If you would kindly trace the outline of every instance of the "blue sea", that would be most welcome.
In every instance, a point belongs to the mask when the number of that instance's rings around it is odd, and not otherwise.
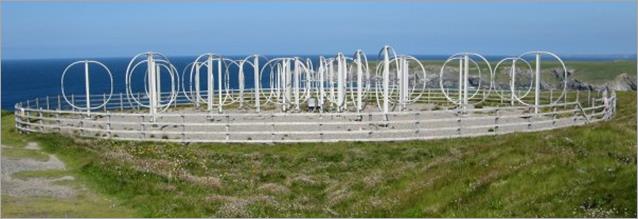
[[[61,77],[64,70],[69,64],[82,59],[37,59],[32,60],[2,60],[1,73],[1,98],[1,109],[12,111],[16,102],[47,96],[56,96],[61,94]],[[98,58],[90,59],[102,62],[109,68],[113,75],[114,93],[125,92],[125,72],[131,57],[121,58]],[[68,72],[64,82],[67,95],[74,94],[84,95],[84,77],[82,65],[77,65]],[[108,93],[110,88],[109,79],[103,70],[92,65],[90,70],[91,74],[91,94]],[[635,60],[635,56],[575,56],[571,57],[562,57],[566,60],[586,60],[599,61],[625,59]],[[169,57],[170,61],[176,68],[180,75],[186,66],[193,61],[196,57]],[[144,91],[144,85],[143,73],[137,73],[132,79],[134,93]],[[414,56],[426,60],[445,60],[449,56],[439,55]],[[252,77],[246,76],[246,88],[251,88],[253,83]],[[162,80],[163,91],[169,91],[169,80]],[[310,58],[315,64],[319,56],[298,56],[305,59]],[[495,56],[487,58],[493,60],[498,60],[503,57]],[[375,60],[377,55],[369,55],[369,60]],[[231,74],[231,81],[235,80],[236,74]],[[233,59],[244,59],[240,57],[226,57]],[[252,75],[251,68],[245,74]],[[271,57],[287,57],[285,56],[266,56]],[[237,70],[231,68],[231,72]],[[231,85],[234,89],[237,85]]]

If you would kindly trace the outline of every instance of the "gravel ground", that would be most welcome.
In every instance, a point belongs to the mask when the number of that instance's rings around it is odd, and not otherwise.
[[[65,198],[74,197],[77,193],[76,189],[66,185],[60,185],[56,184],[57,181],[68,180],[73,180],[73,176],[65,176],[57,178],[35,177],[30,177],[25,180],[12,177],[12,174],[19,172],[26,171],[57,170],[65,170],[65,165],[54,155],[49,155],[48,161],[44,162],[28,158],[19,159],[2,157],[1,162],[2,167],[1,171],[2,195],[7,195],[17,197],[46,197]],[[37,143],[31,142],[24,148],[31,150],[41,150]],[[10,148],[12,147],[3,145],[2,148]]]

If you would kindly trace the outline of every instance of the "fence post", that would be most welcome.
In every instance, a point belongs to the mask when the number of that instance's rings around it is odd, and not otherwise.
[[[61,113],[56,113],[55,115],[57,127],[58,128],[58,132],[61,132],[61,128],[62,126],[61,122],[59,118],[59,114]]]
[[[591,106],[591,88],[589,89],[587,89],[587,106]]]
[[[226,117],[225,134],[225,139],[227,142],[230,138],[230,134],[229,132],[230,126],[230,119],[228,114],[227,113]]]
[[[106,95],[107,94],[103,93],[103,99],[104,103],[103,110],[105,112],[107,112],[107,107],[108,103],[106,102],[107,100]]]
[[[74,94],[71,94],[71,101],[72,105],[75,105],[75,99]],[[73,112],[74,110],[75,112],[75,107],[71,107]]]
[[[494,132],[496,134],[498,134],[499,127],[500,111],[499,107],[497,107],[495,111]]]
[[[576,90],[576,102],[580,103],[579,100],[579,95],[580,97],[579,90]]]
[[[552,106],[552,125],[555,126],[556,126],[557,113],[556,106]]]
[[[573,124],[575,124],[577,119],[578,106],[576,105],[575,104],[573,111],[572,120]]]
[[[41,132],[44,132],[43,116],[42,110],[39,110],[38,112],[40,128]]]
[[[461,113],[462,113],[461,110],[463,109],[458,109],[456,113],[457,119],[457,126],[458,124],[457,133],[460,137],[462,133],[461,130],[462,126]]]
[[[530,114],[527,119],[528,123],[528,130],[531,130],[532,126],[532,117]],[[529,108],[530,113],[531,111],[539,108],[535,107],[532,109],[533,108]]]
[[[106,129],[107,127],[107,133],[109,138],[112,138],[112,134],[111,129],[112,131],[111,124],[111,113],[109,112],[107,112],[107,124]]]
[[[182,132],[181,134],[182,140],[184,143],[186,139],[185,138],[185,116],[184,114],[180,112],[181,122],[182,130],[181,130]]]
[[[140,123],[140,132],[142,135],[142,139],[145,139],[146,138],[145,127],[145,123],[144,125],[145,121],[143,113],[142,115],[140,115],[141,122]]]
[[[61,110],[61,99],[59,94],[57,97],[57,107],[58,105],[57,109],[60,110]]]
[[[50,110],[49,97],[50,96],[46,96],[46,106],[47,110]]]
[[[120,99],[119,103],[120,101],[120,111],[123,111],[124,110],[123,103],[123,95],[120,91],[119,95]]]

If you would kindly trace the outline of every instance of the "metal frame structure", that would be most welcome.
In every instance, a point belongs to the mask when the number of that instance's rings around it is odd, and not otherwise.
[[[595,98],[588,92],[586,98],[580,98],[580,91],[567,91],[567,71],[564,63],[554,52],[534,51],[500,60],[493,68],[487,58],[477,53],[465,52],[454,54],[444,62],[438,76],[438,88],[428,87],[437,76],[427,74],[426,67],[416,57],[397,54],[391,46],[384,46],[378,53],[376,67],[372,69],[364,51],[358,50],[350,57],[341,52],[332,57],[322,57],[316,62],[298,57],[281,57],[269,59],[258,54],[235,60],[211,53],[201,54],[179,74],[167,57],[155,52],[140,53],[131,59],[125,73],[126,92],[113,99],[113,77],[109,69],[101,62],[85,60],[72,63],[63,71],[61,80],[63,103],[60,98],[45,97],[16,104],[16,128],[26,132],[56,132],[113,139],[182,142],[301,142],[374,141],[424,139],[501,134],[520,131],[535,131],[581,124],[610,119],[615,111],[615,93],[601,90]],[[543,87],[541,56],[549,56],[559,61],[564,72],[558,97],[553,96],[553,87]],[[109,94],[92,95],[90,91],[89,64],[97,65],[105,69],[111,80],[111,90]],[[63,85],[68,69],[84,63],[85,94],[68,96]],[[143,93],[134,93],[133,75],[144,71]],[[517,86],[517,75],[529,73],[529,85]],[[507,84],[495,79],[505,75]],[[449,65],[457,60],[459,64],[456,69]],[[516,68],[517,63],[522,63],[528,68]],[[167,75],[170,83],[161,83]],[[253,78],[252,84],[246,83],[246,78]],[[509,64],[504,74],[498,72]],[[587,99],[587,104],[581,103],[581,99]]]

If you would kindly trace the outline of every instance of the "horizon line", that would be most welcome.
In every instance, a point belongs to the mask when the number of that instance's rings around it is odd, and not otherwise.
[[[638,59],[638,53],[628,54],[619,53],[617,54],[560,54],[560,58],[567,58],[571,59],[578,58],[595,58],[628,59]],[[112,56],[90,57],[89,56],[83,57],[46,57],[24,58],[8,58],[0,57],[0,60],[5,61],[39,60],[55,60],[76,59],[80,60],[85,59],[103,59],[126,58],[130,58],[135,55],[130,56]],[[336,56],[333,54],[269,54],[271,55],[263,54],[258,55],[269,57],[292,57],[299,56],[303,57],[308,56],[320,56],[329,57]],[[405,54],[412,56],[440,56],[444,57],[446,56],[450,56],[453,54]],[[228,55],[221,55],[228,57],[245,57],[250,56],[256,54],[232,54]],[[198,54],[194,55],[165,55],[171,57],[181,58],[186,57],[196,57],[200,55]],[[491,55],[481,54],[487,57],[512,57],[517,55],[505,55],[499,54],[495,55]],[[374,56],[368,56],[373,58]]]

